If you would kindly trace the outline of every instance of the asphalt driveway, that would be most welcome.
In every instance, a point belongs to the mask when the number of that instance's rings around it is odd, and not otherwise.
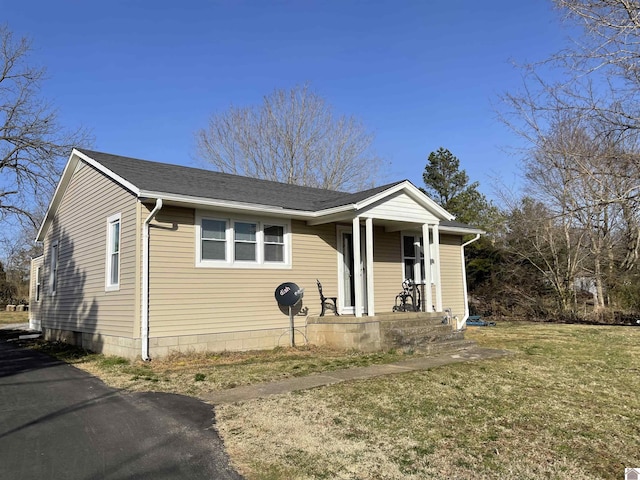
[[[129,393],[112,389],[91,375],[39,353],[21,348],[0,338],[0,479],[24,480],[59,479],[77,480],[106,479],[242,479],[229,465],[222,443],[213,427],[215,421],[213,407],[194,398],[162,393]]]

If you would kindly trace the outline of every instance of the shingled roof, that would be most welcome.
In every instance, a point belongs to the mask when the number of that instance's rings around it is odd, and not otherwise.
[[[313,211],[352,204],[388,189],[402,182],[397,182],[355,193],[344,192],[289,184],[177,165],[155,162],[83,149],[75,149],[102,165],[113,173],[144,191],[230,201],[273,206],[294,210]]]
[[[79,161],[86,162],[117,182],[140,198],[155,199],[161,198],[174,203],[246,210],[267,209],[273,214],[282,214],[300,218],[322,218],[326,221],[347,220],[351,212],[366,208],[373,203],[389,198],[401,191],[411,196],[417,203],[437,216],[441,229],[456,233],[483,233],[474,227],[453,221],[454,217],[407,180],[400,181],[354,193],[301,186],[177,165],[155,162],[100,152],[82,148],[73,150],[40,229],[37,238],[41,240],[52,221],[67,186]]]

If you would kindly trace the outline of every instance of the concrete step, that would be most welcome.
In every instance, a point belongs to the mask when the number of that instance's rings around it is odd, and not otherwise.
[[[412,328],[424,326],[433,326],[448,325],[447,323],[443,323],[444,316],[436,317],[424,317],[381,320],[380,323],[381,328],[387,329],[396,328]]]
[[[450,341],[445,341],[441,342],[424,344],[413,347],[413,351],[421,352],[429,355],[433,355],[445,353],[452,353],[473,348],[476,346],[476,342],[471,340],[452,340]]]
[[[428,319],[441,320],[446,314],[442,312],[385,312],[376,314],[375,317],[378,321],[385,322],[390,320],[395,321],[405,320],[420,319]]]
[[[435,332],[416,334],[411,334],[396,332],[391,332],[388,338],[390,344],[396,347],[402,347],[409,346],[416,347],[429,344],[442,343],[452,341],[464,340],[464,336],[463,332],[457,332],[450,330],[447,332]]]
[[[450,325],[440,324],[423,324],[412,326],[392,324],[388,325],[381,325],[380,331],[383,336],[398,337],[418,337],[431,336],[435,337],[439,336],[446,335],[452,332],[452,328]]]

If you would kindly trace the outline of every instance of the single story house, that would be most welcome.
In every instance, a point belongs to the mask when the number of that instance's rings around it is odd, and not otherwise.
[[[295,330],[304,332],[309,317],[320,314],[321,306],[315,279],[321,280],[325,295],[336,297],[338,314],[356,319],[391,311],[405,277],[427,284],[424,303],[437,312],[449,311],[458,318],[457,328],[461,328],[468,315],[463,237],[473,234],[476,240],[482,231],[454,221],[453,216],[408,181],[401,181],[355,193],[349,193],[299,186],[168,164],[158,163],[77,148],[72,151],[36,239],[44,244],[44,254],[32,261],[30,326],[42,330],[46,338],[63,339],[94,351],[146,359],[163,356],[174,350],[245,350],[277,347],[289,327],[290,316],[276,301],[274,291],[279,284],[292,281],[306,290],[295,319]]]

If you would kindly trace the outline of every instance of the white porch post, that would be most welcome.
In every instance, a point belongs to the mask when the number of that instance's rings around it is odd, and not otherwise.
[[[355,303],[354,307],[355,317],[363,317],[363,283],[361,263],[361,251],[360,228],[360,217],[356,216],[353,220],[352,225],[353,252],[354,268],[353,276],[354,282],[354,299]]]
[[[373,257],[373,244],[374,240],[373,223],[373,219],[369,217],[370,218],[366,218],[365,228],[366,256],[366,281],[367,303],[367,315],[371,316],[375,315],[374,298],[374,280]]]
[[[441,276],[440,259],[439,236],[439,229],[438,225],[433,225],[432,230],[433,234],[434,254],[435,278],[436,312],[443,312],[442,297],[442,289]]]
[[[429,228],[429,224],[422,224],[422,230],[424,250],[425,276],[423,280],[425,283],[425,291],[424,289],[425,297],[425,311],[429,312],[433,311],[433,303],[432,286],[433,280],[432,276],[430,239]]]
[[[418,236],[414,236],[414,258],[415,256],[413,267],[413,278],[415,282],[420,282],[422,279],[420,255],[421,248],[420,244],[420,240]]]

